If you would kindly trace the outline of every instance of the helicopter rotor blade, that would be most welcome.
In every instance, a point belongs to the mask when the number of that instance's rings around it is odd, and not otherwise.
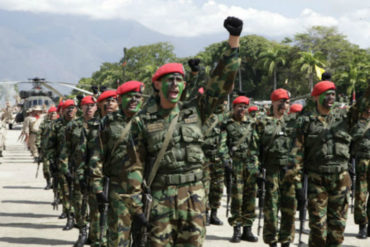
[[[54,93],[61,97],[64,97],[63,94],[62,94],[57,90],[56,89],[45,82],[40,82],[41,85],[47,88],[53,92]]]
[[[55,83],[59,85],[64,85],[62,86],[68,87],[81,92],[89,95],[95,95],[91,92],[77,87],[75,85],[71,83],[61,82],[53,82],[51,83]]]

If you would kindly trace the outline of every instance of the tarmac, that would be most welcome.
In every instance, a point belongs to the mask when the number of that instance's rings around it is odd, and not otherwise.
[[[42,165],[40,165],[37,178],[36,177],[37,166],[24,144],[17,141],[20,134],[20,127],[15,125],[15,129],[7,131],[6,151],[4,151],[4,157],[0,159],[0,247],[20,247],[49,246],[72,246],[78,237],[78,230],[63,231],[66,220],[57,218],[61,213],[61,204],[58,210],[53,210],[51,203],[53,199],[53,195],[52,190],[43,190],[46,184],[42,172]],[[226,194],[222,199],[222,204],[218,214],[224,224],[223,226],[216,226],[212,225],[207,227],[207,234],[203,246],[208,247],[268,246],[262,241],[262,230],[258,242],[252,243],[243,241],[237,244],[229,242],[233,232],[233,228],[227,224],[226,213]],[[343,247],[366,247],[370,246],[370,238],[363,240],[357,239],[358,226],[354,224],[353,215],[348,211],[348,216]],[[308,238],[308,223],[306,220],[305,227],[305,232],[302,236],[302,247],[307,246]],[[298,246],[298,234],[299,224],[297,212],[296,219],[296,233],[294,243],[290,246]],[[253,232],[257,234],[258,217],[253,226]]]

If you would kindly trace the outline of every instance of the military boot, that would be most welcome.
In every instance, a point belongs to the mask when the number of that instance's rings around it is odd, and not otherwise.
[[[254,236],[251,230],[251,227],[243,227],[243,233],[241,237],[241,240],[243,240],[251,242],[256,242],[258,241],[258,237]]]
[[[67,222],[64,228],[62,229],[65,230],[71,230],[73,228],[74,224],[74,219],[72,215],[68,215],[67,220]]]
[[[43,189],[47,190],[51,189],[51,183],[50,179],[47,179],[47,184],[45,188]]]
[[[57,218],[61,219],[65,219],[67,216],[68,215],[64,212],[62,212],[62,214]]]
[[[208,210],[206,210],[206,226],[209,226],[210,224],[210,218]]]
[[[290,243],[291,242],[285,242],[287,243],[283,243],[282,242],[281,247],[289,247]]]
[[[3,157],[2,151],[0,151],[0,157]]]
[[[269,246],[272,247],[277,247],[277,243],[270,243]]]
[[[241,240],[241,228],[238,224],[238,226],[235,226],[234,229],[233,235],[230,241],[230,242],[235,243],[239,243]]]
[[[217,209],[213,209],[211,210],[210,221],[209,220],[210,224],[217,225],[223,225],[223,223],[217,216]]]
[[[74,245],[74,247],[83,247],[86,243],[88,238],[87,233],[87,226],[83,226],[80,230],[79,237],[77,241]]]
[[[367,232],[367,236],[370,237],[370,224],[368,224]]]
[[[359,225],[359,232],[357,236],[357,238],[362,239],[366,239],[367,237],[368,232],[367,234],[366,224],[363,224]]]

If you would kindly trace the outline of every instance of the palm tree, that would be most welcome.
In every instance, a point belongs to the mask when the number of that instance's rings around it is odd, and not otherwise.
[[[358,83],[365,84],[369,75],[368,71],[369,71],[370,67],[369,65],[359,62],[361,63],[350,63],[347,70],[339,75],[339,79],[338,80],[339,84],[342,84],[347,85],[346,88],[347,95],[350,95],[352,91],[353,92],[355,91],[357,82]]]
[[[268,68],[268,73],[270,76],[273,75],[273,89],[275,90],[277,86],[277,77],[278,67],[281,63],[281,65],[285,65],[286,61],[285,55],[283,49],[282,49],[277,45],[275,45],[261,52],[259,56],[261,60],[261,62],[264,68]]]
[[[312,92],[313,86],[314,75],[315,69],[315,65],[320,67],[324,67],[325,65],[321,58],[321,53],[312,53],[311,51],[307,52],[302,51],[297,54],[301,55],[295,63],[299,66],[301,71],[306,71],[308,76],[309,82],[309,87]]]

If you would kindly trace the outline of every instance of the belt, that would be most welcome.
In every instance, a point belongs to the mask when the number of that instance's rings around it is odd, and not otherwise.
[[[161,175],[156,178],[154,184],[157,185],[164,185],[162,184],[169,185],[177,185],[189,183],[199,181],[203,179],[203,171],[198,171],[200,172],[191,172],[183,174],[175,174]]]

